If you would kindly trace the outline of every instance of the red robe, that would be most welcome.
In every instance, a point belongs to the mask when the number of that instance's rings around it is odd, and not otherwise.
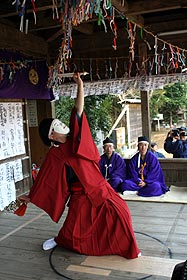
[[[84,112],[82,115],[81,126],[79,127],[75,109],[73,109],[70,123],[70,136],[66,142],[58,147],[52,147],[49,151],[29,195],[31,202],[45,211],[49,214],[53,221],[58,222],[64,210],[68,198],[70,198],[68,205],[68,213],[65,221],[58,235],[55,239],[58,245],[62,246],[80,253],[90,255],[109,255],[113,254],[122,256],[128,258],[136,258],[140,252],[137,246],[132,226],[131,216],[128,207],[124,201],[111,187],[103,177],[99,169],[99,164],[100,156],[92,138],[87,120]],[[65,164],[70,166],[74,171],[83,187],[83,191],[73,192],[69,191],[66,176],[66,169]]]

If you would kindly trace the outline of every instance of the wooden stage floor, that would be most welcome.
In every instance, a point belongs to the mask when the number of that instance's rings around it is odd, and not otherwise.
[[[57,247],[51,256],[49,251],[43,251],[41,245],[45,240],[55,236],[60,228],[66,214],[65,212],[59,224],[55,224],[45,213],[30,203],[25,216],[19,217],[13,214],[0,213],[0,280],[56,280],[60,279],[87,280],[129,280],[152,279],[166,280],[171,279],[174,265],[187,259],[187,204],[130,201],[126,201],[129,207],[132,215],[134,229],[138,244],[142,254],[140,258],[133,260],[127,260],[118,256],[113,256],[97,257],[81,255]],[[59,274],[66,275],[67,279],[56,273],[51,267],[49,260],[50,255],[52,263]]]

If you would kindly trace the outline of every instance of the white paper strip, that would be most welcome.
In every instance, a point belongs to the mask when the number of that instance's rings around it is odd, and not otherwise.
[[[58,77],[61,78],[69,77],[73,77],[74,73],[74,72],[70,73],[66,73],[58,74]],[[81,75],[79,76],[84,76],[90,74],[87,72],[83,72],[79,73]]]

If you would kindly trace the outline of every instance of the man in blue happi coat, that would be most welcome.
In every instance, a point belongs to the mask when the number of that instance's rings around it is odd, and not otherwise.
[[[169,132],[166,139],[164,144],[164,148],[167,153],[169,153],[173,154],[173,158],[187,158],[187,129],[184,127],[179,127],[181,128],[174,129],[170,131]]]
[[[165,158],[164,154],[160,152],[158,152],[157,148],[158,150],[158,146],[157,143],[153,142],[152,144],[151,142],[151,152],[158,158]]]
[[[147,137],[143,136],[138,137],[138,152],[130,159],[128,171],[128,178],[125,182],[123,186],[123,194],[125,195],[131,193],[129,192],[134,192],[143,197],[159,196],[167,192],[169,189],[165,184],[164,175],[157,157],[149,150],[149,141]]]
[[[126,165],[124,160],[121,156],[121,155],[114,151],[114,144],[113,140],[108,137],[103,141],[103,146],[104,152],[101,156],[100,163],[100,170],[103,176],[109,183],[116,192],[122,192],[124,181],[126,178]]]

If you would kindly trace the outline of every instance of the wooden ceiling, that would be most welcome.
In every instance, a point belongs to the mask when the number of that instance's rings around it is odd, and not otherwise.
[[[135,54],[138,49],[137,44],[146,43],[147,48],[147,52],[155,53],[155,35],[158,40],[158,51],[162,50],[165,41],[168,43],[167,47],[169,51],[169,44],[180,48],[181,49],[187,50],[187,0],[159,0],[155,1],[145,0],[113,0],[112,5],[115,9],[115,22],[117,29],[116,50],[112,47],[114,38],[114,34],[110,27],[110,22],[106,17],[104,21],[108,32],[106,32],[104,24],[98,25],[98,17],[94,15],[91,19],[83,22],[77,26],[73,26],[72,37],[73,46],[72,47],[72,58],[99,58],[129,56],[129,44],[128,21],[131,21],[133,28],[136,23]],[[25,14],[24,23],[22,32],[20,32],[20,26],[21,16],[20,18],[21,6],[16,12],[16,6],[13,0],[0,1],[0,35],[1,37],[0,48],[10,48],[25,51],[25,53],[41,56],[47,56],[49,59],[57,57],[63,38],[63,29],[60,21],[57,17],[56,8],[58,8],[58,12],[60,16],[61,1],[43,0],[35,0],[36,14],[36,24],[34,18],[32,1],[28,0],[26,2],[27,7]],[[25,34],[26,23],[25,19],[28,19],[28,34]]]

